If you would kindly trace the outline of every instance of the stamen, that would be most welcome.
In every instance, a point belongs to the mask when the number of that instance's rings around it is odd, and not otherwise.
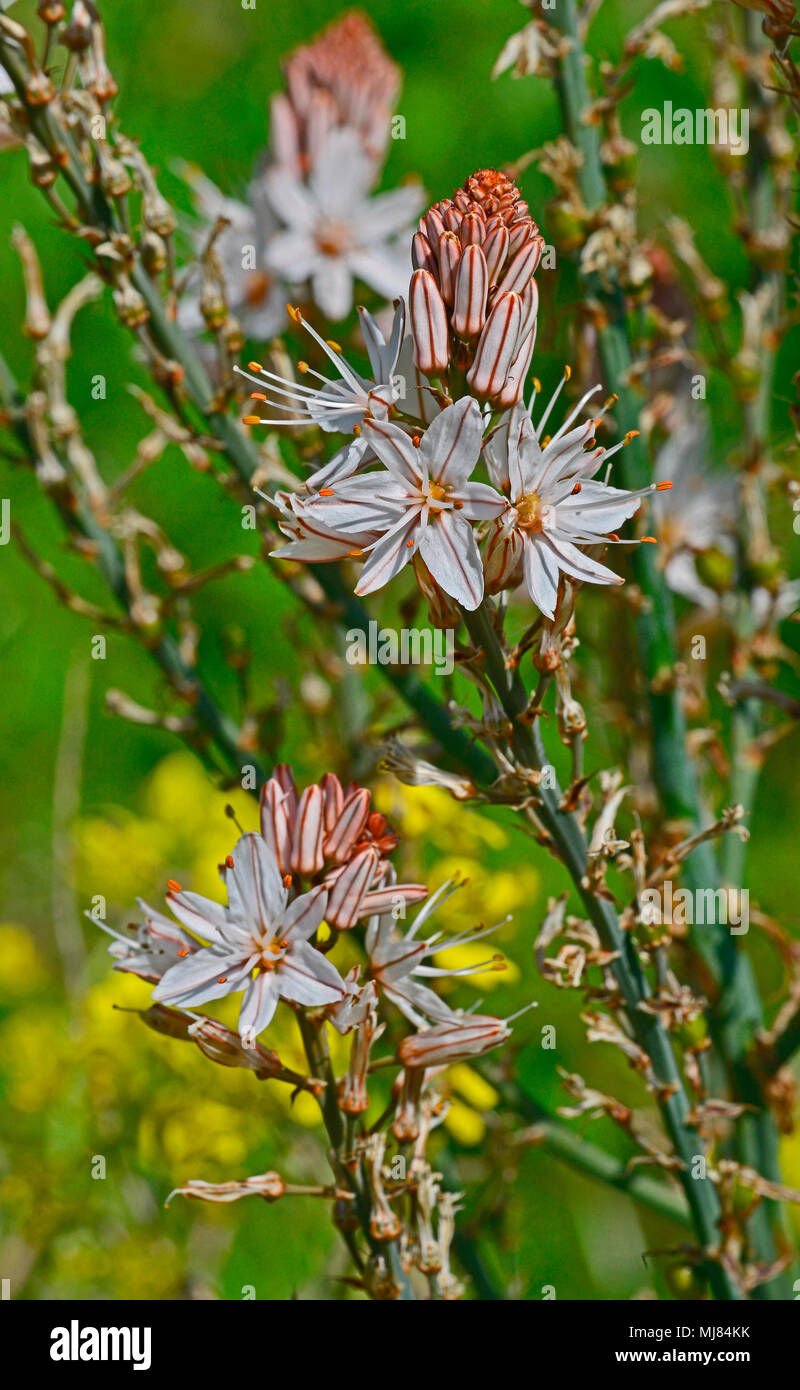
[[[655,486],[655,490],[662,491],[671,490],[674,484],[670,481],[664,481],[656,484]]]
[[[170,892],[175,893],[180,893],[182,890],[180,883],[170,878],[167,882],[167,887]]]

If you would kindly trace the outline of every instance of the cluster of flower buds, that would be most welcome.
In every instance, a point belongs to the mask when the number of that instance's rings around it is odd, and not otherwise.
[[[415,268],[408,294],[415,364],[428,377],[437,377],[452,364],[466,371],[468,385],[477,396],[490,399],[499,407],[511,406],[520,398],[535,343],[539,294],[534,277],[544,249],[545,241],[512,179],[500,172],[488,168],[471,175],[453,197],[437,203],[421,219],[413,243],[412,257]]]
[[[345,126],[359,134],[366,154],[377,160],[383,156],[390,137],[391,119],[400,89],[401,72],[386,53],[367,19],[359,12],[349,12],[333,23],[312,43],[296,49],[283,64],[287,92],[275,94],[271,102],[271,154],[276,161],[293,172],[306,175],[318,161],[328,134],[337,127]]]
[[[405,905],[425,898],[428,889],[422,884],[397,884],[387,858],[399,842],[383,814],[372,810],[370,790],[352,784],[345,788],[333,772],[298,793],[290,767],[279,765],[261,791],[261,834],[271,850],[287,885],[303,880],[324,886],[328,893],[325,921],[338,930],[347,930],[364,917],[387,910],[404,911]]]

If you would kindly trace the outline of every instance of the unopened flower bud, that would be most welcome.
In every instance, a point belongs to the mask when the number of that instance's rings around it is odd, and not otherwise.
[[[146,230],[142,235],[139,246],[139,250],[143,266],[148,275],[157,276],[164,271],[168,263],[167,248],[161,236],[152,230]]]
[[[436,375],[449,365],[449,338],[446,307],[433,277],[428,271],[420,269],[414,272],[411,278],[409,293],[410,322],[415,364],[425,375]]]
[[[135,287],[127,276],[121,275],[117,278],[112,295],[115,307],[122,323],[129,327],[138,327],[149,319],[149,311],[143,297]]]
[[[447,1065],[481,1055],[506,1041],[512,1033],[503,1019],[473,1014],[454,1015],[453,1019],[404,1038],[398,1048],[398,1056],[406,1069],[422,1069]]]

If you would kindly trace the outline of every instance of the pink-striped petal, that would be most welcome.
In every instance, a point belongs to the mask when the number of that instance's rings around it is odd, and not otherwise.
[[[430,521],[421,534],[419,546],[421,555],[438,584],[469,611],[477,609],[483,597],[483,570],[473,530],[468,521],[455,512],[442,512]]]

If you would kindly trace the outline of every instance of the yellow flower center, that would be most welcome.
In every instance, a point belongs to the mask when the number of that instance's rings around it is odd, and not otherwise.
[[[435,482],[430,482],[427,487],[426,498],[430,511],[436,513],[449,508],[442,505],[449,503],[449,489],[445,486]]]
[[[515,505],[519,525],[524,529],[539,533],[543,528],[542,505],[538,494],[532,493],[522,497]]]

